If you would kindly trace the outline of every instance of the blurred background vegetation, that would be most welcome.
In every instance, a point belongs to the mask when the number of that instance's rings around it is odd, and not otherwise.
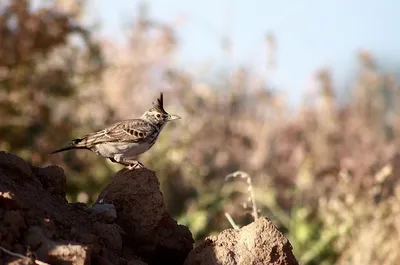
[[[174,55],[180,47],[176,29],[170,25],[149,17],[145,3],[133,14],[128,43],[121,45],[95,35],[96,29],[81,22],[85,13],[85,1],[33,1],[0,1],[0,149],[17,154],[38,166],[56,164],[64,168],[68,178],[68,200],[92,203],[113,174],[122,167],[88,152],[70,152],[49,157],[49,152],[65,144],[71,139],[119,120],[138,116],[148,108],[160,90],[165,92],[166,109],[183,117],[181,121],[169,124],[152,150],[141,157],[143,164],[157,172],[169,211],[183,224],[188,225],[197,241],[231,226],[225,215],[230,214],[238,226],[246,225],[254,219],[249,187],[254,192],[258,215],[269,217],[290,240],[300,264],[396,264],[400,258],[400,191],[398,183],[400,176],[400,122],[399,117],[400,91],[396,76],[380,67],[373,54],[363,49],[355,55],[358,63],[357,70],[349,74],[345,101],[338,97],[332,81],[332,71],[328,68],[316,69],[317,94],[309,96],[293,111],[284,95],[273,89],[245,66],[217,71],[210,69],[184,69],[175,64]],[[277,41],[273,33],[265,35],[266,66],[274,68]],[[224,179],[227,175],[238,170],[246,171],[251,178],[250,187],[247,178]],[[229,56],[231,44],[225,39],[221,48]],[[207,82],[198,82],[200,76],[207,76]]]

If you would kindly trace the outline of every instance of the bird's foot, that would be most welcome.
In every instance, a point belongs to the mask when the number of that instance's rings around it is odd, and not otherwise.
[[[129,164],[127,168],[130,170],[136,169],[136,168],[140,169],[141,168],[145,168],[144,164],[140,163],[142,162],[136,161],[133,163]]]

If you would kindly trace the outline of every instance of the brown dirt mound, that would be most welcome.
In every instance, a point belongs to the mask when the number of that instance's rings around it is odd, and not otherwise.
[[[31,166],[17,156],[0,151],[0,247],[4,249],[0,251],[0,264],[36,264],[34,260],[54,264],[116,264],[127,265],[188,264],[297,264],[292,252],[290,243],[276,229],[269,221],[262,219],[239,230],[226,230],[216,237],[210,237],[191,252],[194,242],[188,228],[179,224],[166,212],[157,177],[153,171],[147,169],[121,170],[112,179],[110,184],[103,190],[95,204],[91,207],[81,203],[68,203],[66,199],[66,178],[62,169],[56,166],[41,168]],[[4,250],[19,254],[30,258],[19,258],[5,252]]]
[[[177,224],[166,211],[156,175],[151,171],[146,169],[134,170],[122,170],[115,175],[109,185],[103,192],[98,202],[92,208],[80,203],[68,203],[65,198],[66,192],[66,180],[63,170],[55,165],[44,168],[32,167],[19,157],[0,151],[0,245],[7,250],[27,256],[33,256],[29,253],[35,253],[38,260],[52,264],[182,264],[193,245],[192,235],[186,227]],[[6,264],[12,261],[19,264],[15,257],[0,251],[0,264]]]
[[[217,236],[210,236],[203,242],[190,252],[185,262],[185,265],[215,265],[219,264],[230,265],[260,264],[277,265],[299,265],[292,252],[292,247],[288,240],[277,230],[273,223],[266,219],[261,218],[256,221],[238,230],[229,229],[224,231]]]

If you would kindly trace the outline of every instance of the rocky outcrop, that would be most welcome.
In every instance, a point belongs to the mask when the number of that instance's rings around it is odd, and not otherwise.
[[[41,168],[32,166],[17,156],[0,151],[0,248],[0,264],[36,264],[35,260],[52,264],[72,264],[76,265],[93,264],[106,265],[110,264],[133,265],[184,264],[188,265],[199,264],[297,264],[288,241],[269,220],[261,219],[239,230],[228,229],[215,236],[209,237],[192,250],[194,241],[188,228],[177,223],[166,211],[157,177],[153,171],[146,169],[122,170],[110,179],[110,183],[101,193],[96,203],[91,207],[81,203],[69,203],[66,199],[66,179],[63,169],[56,166]],[[16,257],[16,253],[26,257]]]
[[[80,203],[68,203],[66,199],[66,178],[62,169],[56,166],[41,168],[31,166],[19,157],[0,151],[0,246],[7,250],[52,264],[182,264],[193,245],[192,235],[187,227],[178,225],[166,211],[156,175],[153,171],[145,169],[129,170],[123,169],[112,178],[111,182],[102,193],[98,201],[92,208]],[[18,263],[15,258],[0,250],[0,265],[12,261]]]
[[[187,227],[180,225],[167,213],[163,202],[163,198],[157,177],[154,172],[146,169],[139,169],[133,170],[123,169],[115,175],[112,181],[103,191],[99,197],[98,202],[115,205],[118,217],[116,222],[124,231],[123,241],[134,249],[135,253],[142,257],[151,264],[182,264],[186,257],[193,247],[194,242],[191,234]]]
[[[256,221],[238,230],[228,229],[222,232],[217,236],[210,236],[203,242],[190,252],[184,265],[218,265],[216,264],[233,265],[262,264],[275,265],[298,265],[298,264],[292,252],[292,247],[288,240],[278,231],[271,221],[261,218]]]

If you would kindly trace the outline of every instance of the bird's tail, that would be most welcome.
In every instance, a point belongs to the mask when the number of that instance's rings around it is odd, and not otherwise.
[[[81,139],[74,139],[76,140],[72,140],[70,144],[67,146],[54,151],[49,154],[53,154],[69,150],[76,149],[87,149],[89,148],[85,146],[81,146],[77,145],[83,140]]]

